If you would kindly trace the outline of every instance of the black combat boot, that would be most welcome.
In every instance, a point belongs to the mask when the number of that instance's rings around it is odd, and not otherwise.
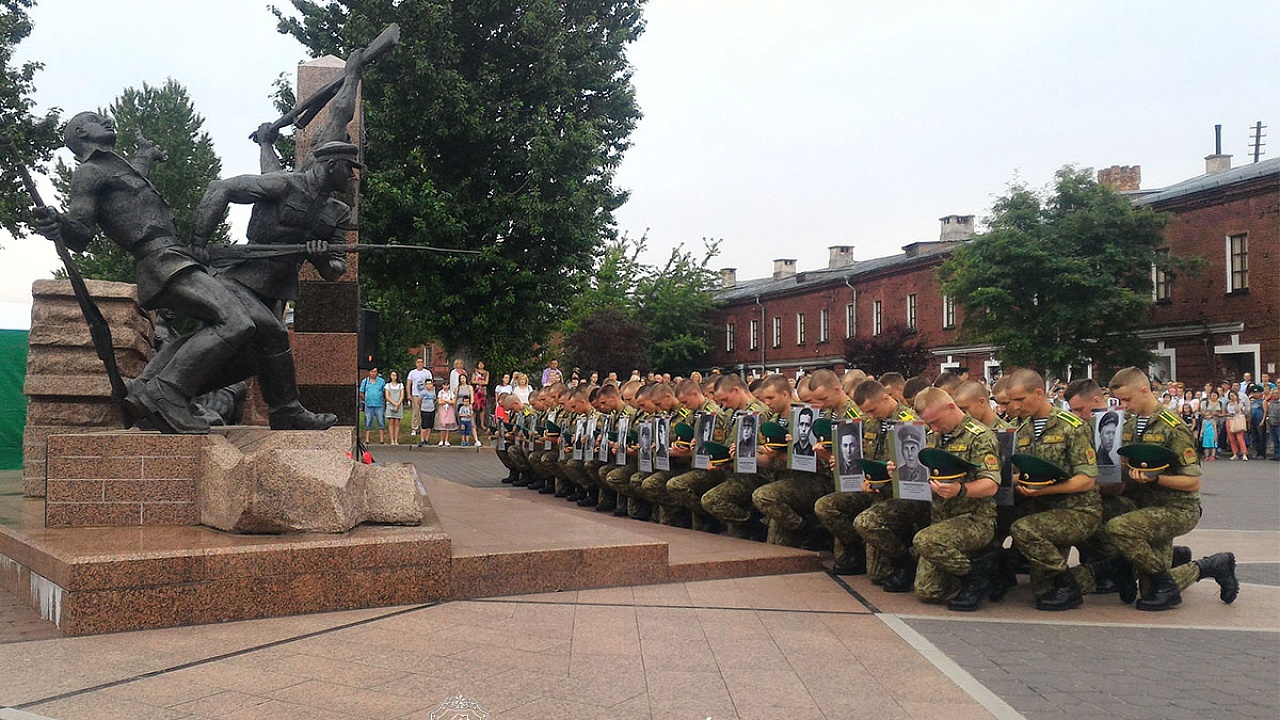
[[[904,593],[913,591],[917,565],[916,559],[908,556],[894,560],[895,570],[885,581],[882,586],[885,592],[896,593]]]
[[[512,484],[517,487],[526,487],[530,482],[531,477],[529,473],[520,470]]]
[[[325,430],[337,423],[337,416],[331,413],[313,413],[300,404],[294,359],[291,350],[257,357],[257,373],[259,390],[269,409],[269,425],[272,430]]]
[[[511,470],[507,476],[500,481],[504,484],[513,484],[517,477],[517,473],[515,470]]]
[[[840,542],[836,543],[838,552],[836,556],[832,571],[834,575],[849,576],[866,574],[866,548],[860,537],[857,542],[851,543]]]
[[[628,513],[631,518],[642,521],[650,521],[653,517],[653,507],[651,503],[641,499],[631,498],[628,503]]]
[[[993,552],[971,560],[969,572],[961,578],[961,588],[958,594],[947,603],[948,610],[966,612],[975,611],[980,607],[981,601],[989,595],[996,580],[996,556]]]
[[[1081,606],[1083,602],[1082,592],[1073,573],[1069,571],[1064,571],[1055,576],[1053,589],[1045,595],[1036,599],[1036,609],[1046,611],[1060,611],[1072,609]]]
[[[1188,563],[1192,561],[1192,550],[1187,546],[1180,546],[1174,545],[1173,549],[1171,567],[1176,567]]]
[[[1017,575],[1017,566],[1026,559],[1015,549],[1009,549],[1000,549],[995,551],[996,557],[995,561],[996,571],[988,598],[993,602],[1002,601],[1009,591],[1018,584]]]
[[[557,492],[556,487],[556,480],[553,476],[548,478],[544,479],[542,487],[538,489],[539,494],[553,494]]]
[[[1239,595],[1239,584],[1235,572],[1236,559],[1233,553],[1227,552],[1212,555],[1195,561],[1200,570],[1200,579],[1213,578],[1218,584],[1220,588],[1220,599],[1227,604],[1231,604]]]
[[[581,507],[590,507],[595,508],[598,504],[598,491],[594,488],[588,488],[583,491],[582,498],[577,501],[577,505]]]
[[[1109,581],[1114,588],[1111,592],[1118,592],[1120,601],[1126,604],[1132,604],[1137,597],[1137,582],[1131,564],[1122,556],[1117,556],[1085,564],[1093,573],[1095,580],[1095,588],[1100,586],[1099,581],[1104,579]]]
[[[595,508],[597,512],[611,512],[617,508],[617,496],[613,491],[597,488],[595,492],[597,500]]]
[[[1161,611],[1174,608],[1181,603],[1180,590],[1168,571],[1163,571],[1153,576],[1151,586],[1147,594],[1137,600],[1136,609],[1145,611]]]

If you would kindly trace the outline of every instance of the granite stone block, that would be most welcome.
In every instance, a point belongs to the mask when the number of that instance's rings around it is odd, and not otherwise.
[[[359,285],[353,282],[310,282],[302,284],[299,300],[295,307],[294,331],[300,333],[358,333]]]
[[[347,253],[346,258],[347,271],[333,281],[335,282],[357,282],[359,273],[359,261],[360,255],[356,253]],[[328,282],[314,268],[311,264],[304,262],[299,272],[299,278],[301,282]],[[347,244],[357,244],[358,233],[348,233]]]
[[[300,333],[294,333],[294,353],[297,360],[297,382],[301,385],[345,385],[358,375],[358,335],[354,333]]]
[[[138,502],[142,503],[161,502],[178,502],[194,504],[197,500],[196,482],[195,478],[159,480],[155,479],[121,480],[106,479],[102,482],[104,500],[108,502]]]
[[[47,499],[51,502],[83,503],[92,502],[102,502],[106,500],[103,480],[56,480],[46,482]]]
[[[314,412],[328,412],[337,415],[339,425],[354,426],[359,418],[359,411],[356,406],[356,389],[358,380],[353,377],[350,384],[328,385],[299,385],[299,393],[302,404]]]
[[[33,397],[27,407],[27,423],[39,426],[58,426],[61,432],[66,432],[70,428],[81,430],[93,428],[110,429],[124,428],[126,420],[125,413],[119,405],[109,400],[110,393],[109,384],[105,388],[96,387],[95,392],[105,389],[107,396],[89,396],[81,395],[51,400],[46,396]],[[41,382],[37,380],[34,386],[39,386]]]
[[[200,515],[198,505],[194,501],[190,502],[147,502],[141,503],[141,516],[140,525],[147,526],[199,525]]]
[[[53,480],[70,479],[142,479],[142,458],[135,456],[122,457],[58,455],[50,453],[47,468],[48,477]]]
[[[141,503],[62,503],[48,502],[46,506],[46,526],[51,528],[58,527],[114,527],[130,525],[135,526],[141,523]]]

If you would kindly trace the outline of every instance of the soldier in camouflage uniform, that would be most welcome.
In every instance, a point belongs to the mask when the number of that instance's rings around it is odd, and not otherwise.
[[[840,504],[827,499],[841,496],[833,470],[834,457],[829,445],[820,445],[815,449],[818,460],[817,472],[824,494],[814,505],[814,515],[833,538],[832,549],[835,565],[846,574],[865,570],[865,548],[861,539],[852,528],[852,521],[856,514],[848,515],[839,512]],[[834,425],[847,420],[861,420],[863,415],[855,401],[845,392],[845,388],[857,388],[866,378],[865,373],[855,369],[847,371],[843,379],[838,378],[832,370],[820,369],[809,375],[809,400],[820,408],[819,416]]]
[[[603,482],[618,496],[618,509],[625,508],[625,512],[615,511],[616,516],[624,514],[634,519],[648,520],[651,516],[652,506],[639,495],[639,485],[633,486],[629,479],[638,472],[638,453],[630,452],[625,465],[600,468]],[[634,431],[637,423],[648,419],[652,413],[645,408],[651,407],[644,399],[648,394],[650,386],[643,386],[637,381],[630,381],[622,386],[621,392],[624,408],[621,413],[627,417],[628,432]],[[627,444],[627,437],[615,433],[615,439],[612,443],[611,458],[621,449],[625,451]]]
[[[1125,494],[1133,499],[1138,509],[1107,521],[1104,532],[1105,542],[1130,563],[1140,582],[1143,592],[1136,605],[1139,610],[1156,611],[1167,610],[1180,604],[1182,589],[1205,577],[1213,577],[1220,587],[1220,598],[1227,603],[1233,602],[1239,591],[1233,553],[1220,553],[1172,568],[1172,539],[1195,529],[1201,513],[1199,492],[1201,471],[1193,439],[1185,423],[1161,405],[1151,389],[1150,381],[1144,371],[1131,367],[1117,372],[1110,382],[1111,395],[1120,401],[1126,413],[1121,442],[1126,446],[1141,443],[1161,446],[1173,452],[1178,461],[1158,473],[1148,473],[1126,466]],[[1085,591],[1091,588],[1098,569],[1096,564],[1079,571],[1078,576]],[[1121,587],[1121,599],[1132,598],[1133,590]]]
[[[1015,491],[1024,498],[1021,516],[1010,529],[1015,548],[1030,562],[1031,585],[1038,610],[1066,610],[1083,604],[1080,588],[1066,563],[1066,550],[1091,536],[1100,524],[1101,500],[1096,487],[1097,469],[1091,427],[1070,413],[1055,411],[1045,392],[1043,376],[1031,370],[1019,369],[1010,374],[1006,392],[1008,412],[1024,421],[1016,435],[1016,453],[1036,456],[1066,470],[1071,476],[1064,481],[1040,487],[1018,484]]]
[[[881,585],[893,574],[895,567],[894,558],[884,556],[872,542],[865,540],[864,531],[875,537],[877,529],[900,528],[892,543],[898,557],[907,554],[910,538],[928,523],[927,506],[922,502],[897,500],[884,508],[885,515],[871,514],[866,516],[861,531],[856,525],[865,512],[874,506],[892,500],[885,495],[880,487],[864,479],[861,493],[838,493],[821,498],[816,509],[827,528],[836,528],[832,534],[845,547],[865,546],[864,559],[849,558],[843,568],[839,556],[834,571],[838,574],[851,574],[861,566],[873,584]],[[865,414],[863,429],[863,455],[865,459],[887,462],[892,460],[891,429],[896,423],[916,421],[917,417],[910,409],[896,400],[879,382],[872,380],[858,385],[854,399]],[[845,527],[861,541],[855,545],[842,538]]]
[[[680,505],[677,499],[668,492],[668,484],[671,479],[686,472],[690,468],[691,453],[677,448],[673,441],[669,451],[670,470],[657,470],[632,476],[631,483],[640,486],[639,495],[654,507],[660,524],[687,528],[692,526],[692,517],[689,511]],[[674,435],[674,425],[680,422],[692,423],[693,411],[682,404],[669,384],[657,383],[647,396],[655,408],[655,417],[660,416],[668,418]]]
[[[758,467],[766,482],[752,493],[752,502],[762,515],[767,525],[766,543],[798,547],[803,543],[805,527],[812,527],[816,522],[813,512],[813,503],[826,492],[827,484],[816,473],[798,472],[787,468],[787,453],[785,448],[768,448],[761,442],[757,456]],[[759,398],[776,416],[774,422],[784,427],[790,423],[789,410],[796,397],[786,377],[773,373],[763,380],[759,389]]]
[[[680,506],[692,512],[694,529],[711,530],[715,524],[702,508],[701,499],[703,494],[723,481],[725,476],[722,470],[693,468],[685,472],[674,476],[666,484],[666,495]],[[694,413],[710,413],[715,417],[711,438],[713,442],[725,444],[733,411],[727,411],[705,396],[699,383],[690,379],[682,382],[676,390],[677,398],[684,407]],[[692,458],[692,451],[679,454]],[[673,447],[671,454],[673,458],[678,454]]]
[[[724,472],[724,481],[704,493],[701,500],[703,509],[722,524],[726,535],[743,539],[751,538],[754,530],[752,520],[753,505],[751,496],[755,490],[764,484],[766,476],[758,472],[746,474],[734,472],[729,465]],[[744,381],[736,375],[726,374],[718,376],[713,391],[716,402],[733,415],[730,421],[730,432],[734,432],[735,420],[744,415],[754,413],[759,415],[757,427],[761,424],[775,421],[776,417],[772,410],[765,404],[751,396]],[[757,436],[757,447],[764,442]]]
[[[912,543],[919,560],[914,590],[920,600],[931,603],[948,602],[948,609],[964,611],[975,610],[997,581],[995,554],[970,559],[991,543],[995,529],[995,495],[999,488],[1000,472],[996,437],[989,429],[958,408],[946,392],[938,388],[925,388],[914,398],[915,411],[936,435],[936,446],[972,464],[974,468],[956,481],[946,482],[930,479],[933,498],[930,507],[930,525],[916,534]]]

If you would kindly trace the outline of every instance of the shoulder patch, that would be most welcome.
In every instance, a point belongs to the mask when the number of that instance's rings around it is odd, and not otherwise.
[[[898,413],[898,420],[905,422],[913,421],[917,418],[910,412],[905,410]]]
[[[1162,412],[1159,414],[1159,418],[1172,427],[1178,427],[1183,426],[1182,421],[1167,410]]]
[[[1193,448],[1188,447],[1184,450],[1182,460],[1184,466],[1190,466],[1198,464],[1198,460],[1196,452]]]
[[[983,432],[983,427],[974,421],[970,421],[966,424],[965,429],[970,433],[975,435],[979,435]]]
[[[996,471],[1000,469],[999,461],[996,455],[988,453],[983,457],[983,467],[988,470],[992,471]]]
[[[1084,424],[1082,420],[1081,420],[1072,413],[1059,411],[1057,414],[1062,420],[1074,428],[1079,427]]]

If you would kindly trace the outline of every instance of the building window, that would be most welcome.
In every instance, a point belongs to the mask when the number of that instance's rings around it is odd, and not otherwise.
[[[780,317],[774,317],[772,323],[772,347],[777,348],[781,347],[781,333],[782,325]]]
[[[725,327],[725,346],[726,352],[732,353],[735,348],[735,323],[727,323]]]
[[[1227,237],[1227,292],[1239,292],[1248,290],[1249,286],[1248,275],[1248,234],[1240,234]]]
[[[942,297],[943,319],[943,329],[950,329],[955,327],[955,306],[953,298],[944,294]]]
[[[916,328],[917,294],[907,294],[906,301],[906,323],[907,327],[912,329]]]
[[[824,308],[820,310],[820,315],[819,342],[824,343],[830,341],[830,314],[829,309]]]
[[[798,313],[796,317],[797,337],[797,345],[804,345],[806,341],[806,332],[805,317],[804,313]]]
[[[854,337],[857,333],[856,312],[856,303],[851,303],[846,306],[846,338]]]
[[[882,300],[875,300],[873,303],[873,335],[879,335],[882,331]]]
[[[1171,289],[1172,277],[1164,270],[1153,263],[1152,267],[1153,301],[1159,303],[1171,301]],[[1168,249],[1162,249],[1157,251],[1158,256],[1167,258],[1169,254]]]
[[[760,321],[755,319],[750,321],[750,350],[756,350],[759,348],[760,340]]]

